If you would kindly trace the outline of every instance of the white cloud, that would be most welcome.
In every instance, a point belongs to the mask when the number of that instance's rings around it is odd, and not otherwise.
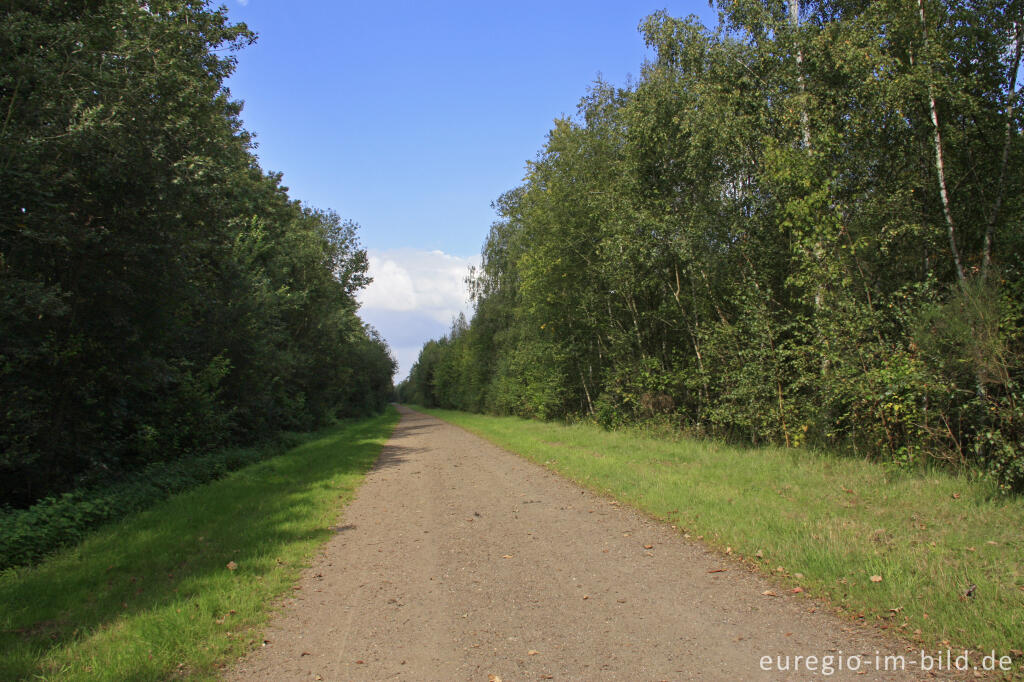
[[[461,312],[469,318],[471,311],[465,281],[470,265],[479,265],[480,257],[461,258],[436,250],[397,249],[393,250],[368,250],[369,272],[374,281],[358,295],[361,317],[378,329],[389,342],[398,357],[399,367],[396,380],[405,377],[424,342],[447,333],[453,318]]]
[[[249,0],[237,0],[238,3],[243,6],[247,6],[249,2]]]

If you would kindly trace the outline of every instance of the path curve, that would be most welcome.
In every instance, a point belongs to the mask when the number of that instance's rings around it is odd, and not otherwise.
[[[440,420],[400,407],[401,421],[337,526],[337,533],[305,573],[298,589],[271,622],[264,646],[239,662],[227,677],[234,680],[503,680],[730,680],[821,679],[822,656],[862,656],[860,674],[837,670],[830,679],[920,679],[927,676],[914,666],[918,657],[881,633],[839,621],[812,599],[762,596],[766,589],[782,590],[695,543],[683,539],[676,530],[583,489],[538,466]],[[774,670],[774,656],[819,656],[813,673]],[[876,652],[906,656],[906,673],[881,673],[875,666]],[[773,656],[773,670],[761,670],[762,656]]]

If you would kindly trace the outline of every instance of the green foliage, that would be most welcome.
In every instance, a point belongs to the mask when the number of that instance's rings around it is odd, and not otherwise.
[[[117,482],[96,488],[80,489],[40,500],[28,509],[7,509],[0,511],[0,571],[9,567],[33,563],[59,549],[77,544],[98,526],[148,508],[160,500],[213,480],[297,445],[298,437],[284,434],[272,443],[258,448],[234,448],[150,464],[141,470],[127,475]]]
[[[503,195],[472,284],[477,315],[446,338],[427,345],[401,396],[422,404],[546,418],[592,418],[609,427],[651,420],[747,443],[828,447],[906,468],[939,463],[992,476],[1005,491],[1021,491],[1024,459],[1019,385],[1024,381],[1023,203],[1015,190],[1024,176],[1024,141],[1016,81],[1024,36],[1019,8],[1001,3],[802,2],[795,22],[784,3],[746,0],[719,4],[724,24],[717,31],[658,12],[639,27],[655,55],[628,89],[596,82],[572,119],[556,120],[523,185]]]
[[[93,485],[156,462],[263,439],[281,429],[307,429],[339,417],[381,410],[390,390],[394,363],[382,339],[358,319],[355,293],[368,283],[366,256],[356,237],[357,226],[329,212],[310,209],[289,198],[279,175],[263,174],[224,82],[235,66],[234,52],[256,37],[204,0],[104,0],[90,3],[11,2],[0,13],[0,235],[0,501],[20,508],[83,485]]]

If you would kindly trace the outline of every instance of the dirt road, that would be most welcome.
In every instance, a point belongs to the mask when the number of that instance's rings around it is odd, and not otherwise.
[[[610,502],[457,428],[401,407],[402,421],[352,503],[345,509],[334,539],[323,550],[265,636],[269,643],[235,666],[230,680],[489,680],[676,680],[821,679],[829,656],[834,679],[924,678],[914,654],[877,632],[840,622],[807,597],[761,595],[766,589],[783,590],[685,539],[674,529]],[[906,656],[906,673],[879,672],[887,652]],[[779,657],[789,657],[790,672],[778,671]],[[860,675],[845,668],[860,660]],[[773,659],[764,671],[762,656]]]

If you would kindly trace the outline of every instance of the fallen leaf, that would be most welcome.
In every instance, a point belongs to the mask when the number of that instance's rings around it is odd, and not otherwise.
[[[952,496],[953,499],[960,499],[961,495],[958,493],[953,493]]]
[[[756,558],[761,559],[765,558],[762,550],[758,550],[755,554]]]
[[[502,680],[498,675],[490,674],[488,677],[488,682],[502,682]]]
[[[539,654],[540,653],[536,650],[532,650],[532,649],[528,651],[528,655],[530,656],[534,656]]]
[[[540,677],[540,679],[553,679],[553,677],[552,675],[542,674],[538,677]]]
[[[507,554],[502,556],[503,559],[508,559],[513,558],[513,556]]]
[[[364,664],[364,661],[360,659],[355,661],[356,664]]]
[[[644,548],[648,550],[653,549],[653,545],[649,544],[645,544],[647,545],[644,545]]]
[[[589,599],[589,595],[583,595],[583,600],[587,600]]]
[[[731,555],[733,551],[731,547],[727,547],[725,551],[726,556],[727,555]]]
[[[237,569],[238,565],[233,561],[229,561],[227,565],[226,566],[230,571],[234,571]]]
[[[706,572],[708,573],[718,573],[725,572],[729,569],[723,568],[719,568],[717,569],[713,569]]]
[[[766,590],[761,593],[764,596],[769,596],[774,597],[778,596],[774,591],[770,590]]]
[[[798,586],[791,590],[792,593],[800,593],[804,592],[803,588]]]
[[[882,582],[883,578],[879,575],[873,575],[870,577],[870,581],[876,583]]]

